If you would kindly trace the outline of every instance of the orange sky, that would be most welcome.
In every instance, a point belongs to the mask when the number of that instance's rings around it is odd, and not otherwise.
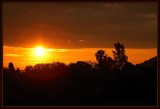
[[[112,51],[115,48],[91,48],[73,49],[51,49],[45,48],[44,55],[40,56],[37,56],[35,52],[36,52],[36,49],[34,48],[27,48],[17,47],[3,46],[3,66],[6,67],[7,67],[9,62],[13,62],[16,69],[18,67],[22,70],[24,69],[26,65],[34,65],[38,63],[48,63],[57,61],[66,63],[67,64],[78,61],[92,61],[92,62],[96,61],[96,57],[94,56],[96,51],[101,49],[105,51],[107,55],[111,57],[113,56]],[[126,54],[128,57],[128,61],[133,63],[134,64],[142,63],[143,62],[155,56],[157,56],[157,49],[155,48],[151,48],[153,49],[126,49]]]
[[[48,63],[52,62],[57,61],[63,62],[67,64],[71,62],[82,61],[96,61],[96,57],[94,56],[97,50],[102,49],[111,57],[113,56],[112,52],[115,42],[120,42],[125,46],[126,50],[126,54],[128,57],[128,61],[134,64],[141,63],[157,55],[157,40],[158,30],[157,26],[158,16],[158,3],[93,3],[76,3],[78,2],[70,3],[62,3],[52,2],[54,3],[44,2],[43,3],[37,2],[36,3],[30,2],[25,3],[23,2],[8,2],[2,3],[3,19],[3,66],[7,67],[9,62],[13,62],[16,69],[18,66],[21,70],[25,68],[26,65],[34,65],[38,63]],[[40,56],[36,56],[36,48],[39,44],[40,45],[45,48],[44,55]]]
[[[23,2],[7,2],[3,4],[2,8],[3,14],[3,44],[6,46],[29,47],[33,47],[33,45],[39,43],[48,47],[60,49],[63,48],[67,49],[88,48],[112,48],[115,42],[120,42],[124,44],[128,48],[138,48],[136,49],[145,48],[145,49],[152,48],[157,48],[157,26],[158,14],[157,3],[93,3],[76,3],[78,2],[70,3],[53,3],[45,2],[41,3],[37,2],[36,3],[30,2],[25,3]]]

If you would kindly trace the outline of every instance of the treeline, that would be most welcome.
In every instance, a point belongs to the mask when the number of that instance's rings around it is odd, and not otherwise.
[[[44,64],[38,64],[34,66],[26,66],[24,73],[20,72],[20,69],[15,70],[13,63],[9,63],[9,67],[3,70],[3,101],[4,105],[9,106],[13,105],[16,106],[22,105],[23,106],[124,106],[144,106],[151,106],[156,105],[157,101],[157,61],[149,68],[140,66],[136,66],[131,63],[127,62],[128,58],[125,54],[125,49],[123,44],[117,43],[114,44],[115,50],[113,53],[113,59],[106,54],[105,55],[105,51],[101,50],[97,51],[95,54],[98,63],[89,63],[81,61],[67,65],[63,63],[59,62]]]

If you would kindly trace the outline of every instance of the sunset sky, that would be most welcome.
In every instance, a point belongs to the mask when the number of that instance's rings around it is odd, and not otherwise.
[[[155,3],[90,3],[53,3],[55,2],[47,3],[39,3],[41,2],[32,3],[26,2],[28,3],[10,3],[6,2],[8,3],[3,3],[3,10],[2,14],[3,26],[3,66],[7,67],[9,62],[13,62],[16,68],[24,69],[26,65],[34,65],[38,63],[44,63],[58,61],[63,62],[67,64],[71,62],[82,61],[97,61],[94,55],[97,50],[102,49],[111,57],[113,56],[112,51],[114,48],[114,43],[117,42],[123,43],[126,49],[126,54],[128,57],[128,61],[134,64],[141,63],[157,55],[157,4]],[[43,55],[36,55],[37,46],[43,48]]]

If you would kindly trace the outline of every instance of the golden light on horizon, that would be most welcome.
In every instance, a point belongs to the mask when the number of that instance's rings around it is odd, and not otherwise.
[[[44,53],[45,49],[42,47],[37,47],[35,50],[35,52],[36,56],[40,56],[45,55]]]
[[[100,49],[104,50],[106,54],[112,58],[113,58],[113,55],[112,50],[114,50],[114,48],[90,48],[72,49],[61,49],[47,48],[46,46],[42,45],[38,45],[31,48],[16,47],[8,46],[3,46],[3,65],[4,67],[8,67],[8,63],[13,61],[15,68],[19,68],[22,70],[24,70],[27,65],[31,65],[33,66],[39,63],[47,63],[58,62],[62,62],[66,64],[75,63],[78,61],[88,61],[97,62],[95,55],[95,52]],[[126,54],[128,57],[128,61],[134,64],[135,65],[141,63],[142,63],[147,60],[153,58],[151,57],[157,56],[157,48],[154,48],[150,49],[126,49]]]

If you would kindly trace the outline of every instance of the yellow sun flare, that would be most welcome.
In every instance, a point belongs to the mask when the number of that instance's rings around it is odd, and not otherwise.
[[[44,48],[40,47],[38,47],[37,49],[36,47],[35,53],[37,56],[41,56],[44,55],[44,50],[45,52]]]

